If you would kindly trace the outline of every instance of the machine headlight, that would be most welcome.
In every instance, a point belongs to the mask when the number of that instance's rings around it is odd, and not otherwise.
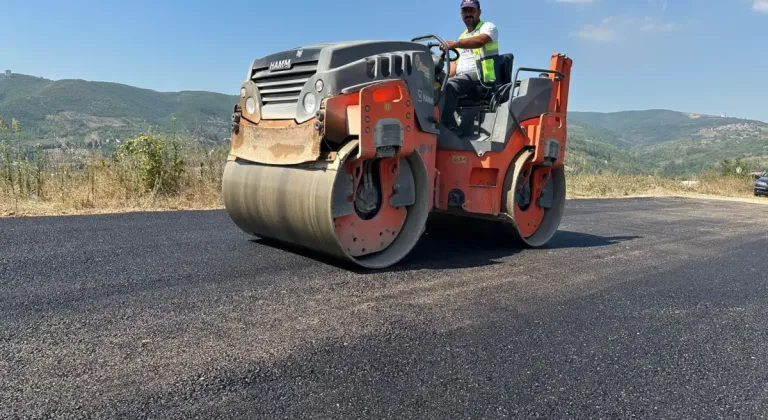
[[[318,79],[315,84],[315,88],[318,93],[319,93],[323,90],[324,86],[324,81],[323,83],[322,79]]]
[[[253,97],[248,97],[245,104],[247,113],[252,114],[254,114],[256,109],[256,105],[255,101]]]
[[[242,99],[246,97],[246,90],[245,88],[241,88],[240,94]]]
[[[315,111],[317,105],[317,101],[315,97],[312,93],[307,93],[303,98],[303,99],[302,103],[305,111],[309,114],[313,114]]]
[[[756,184],[759,186],[768,186],[768,183],[762,181],[758,181]]]

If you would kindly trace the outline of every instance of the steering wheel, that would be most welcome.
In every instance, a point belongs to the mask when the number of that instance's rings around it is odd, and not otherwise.
[[[442,51],[441,55],[448,58],[448,62],[458,61],[460,54],[457,49],[453,48],[452,48],[447,51]],[[442,45],[439,43],[428,43],[427,45],[430,49],[435,47],[439,47]],[[455,54],[455,58],[451,58],[450,56],[450,52],[456,53]]]
[[[447,84],[448,72],[444,70],[436,71],[436,76],[439,81],[439,88],[436,88],[437,90],[434,103],[438,104],[441,100]],[[438,66],[442,68],[447,57],[448,62],[458,61],[460,54],[455,48],[445,51],[441,51],[441,54],[431,54],[434,56],[439,56],[440,58],[437,62]],[[429,39],[439,41],[437,42],[431,42],[425,45],[429,48],[438,47],[447,43],[440,37],[434,34],[426,34],[428,35],[419,36],[412,39],[411,42],[415,42],[427,40]],[[455,54],[455,58],[450,58],[450,53],[452,50]],[[432,117],[427,118],[432,122],[438,122]]]

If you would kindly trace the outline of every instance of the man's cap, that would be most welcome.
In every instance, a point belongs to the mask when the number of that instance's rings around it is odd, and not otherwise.
[[[480,4],[479,0],[462,0],[461,4],[461,8],[471,7],[474,8],[480,8]]]

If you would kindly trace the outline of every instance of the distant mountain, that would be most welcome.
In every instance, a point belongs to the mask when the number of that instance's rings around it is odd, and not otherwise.
[[[70,139],[91,141],[132,136],[152,126],[159,131],[169,131],[173,128],[172,115],[176,116],[177,130],[192,133],[203,139],[220,140],[229,134],[231,110],[237,100],[236,96],[208,92],[188,91],[167,93],[115,83],[68,79],[56,81],[14,73],[10,79],[0,80],[0,115],[7,120],[14,118],[21,122],[25,138],[37,140],[50,140],[55,136],[60,139]]]
[[[651,168],[638,159],[638,152],[633,150],[613,133],[604,129],[572,121],[568,119],[568,140],[566,152],[566,165],[569,169],[583,171],[605,171],[629,173],[647,173]]]
[[[39,142],[52,148],[66,143],[70,147],[102,147],[112,139],[123,139],[134,136],[152,126],[156,131],[169,132],[173,129],[172,116],[177,116],[176,127],[179,132],[190,134],[203,141],[219,142],[229,137],[231,110],[238,96],[201,91],[161,92],[115,83],[68,79],[55,81],[15,73],[10,80],[0,80],[0,117],[19,119],[23,128],[23,139],[28,143]],[[716,166],[725,159],[741,157],[756,169],[768,169],[768,124],[760,121],[685,113],[671,110],[656,109],[607,113],[591,112],[570,112],[568,116],[569,138],[566,163],[570,170],[589,171],[610,171],[639,174],[650,173],[681,175]]]
[[[671,141],[687,140],[694,138],[711,138],[719,134],[756,134],[768,127],[766,123],[759,121],[725,117],[691,114],[668,110],[646,110],[644,111],[626,111],[610,113],[586,112],[569,112],[569,121],[586,124],[607,130],[617,136],[617,141],[624,142],[629,145],[651,145]]]
[[[637,173],[660,173],[670,175],[680,175],[715,167],[725,159],[742,158],[756,170],[768,167],[768,124],[761,121],[728,117],[712,116],[686,113],[668,110],[646,110],[608,113],[586,112],[570,112],[568,116],[569,134],[574,140],[573,148],[577,153],[583,142],[579,137],[584,132],[587,139],[607,145],[602,148],[607,153],[611,153],[610,159],[603,159],[604,170],[630,171]],[[594,164],[587,164],[586,169],[595,168]],[[617,147],[616,151],[608,145]]]

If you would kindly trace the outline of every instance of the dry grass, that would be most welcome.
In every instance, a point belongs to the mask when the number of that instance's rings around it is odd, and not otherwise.
[[[134,211],[221,208],[220,183],[228,149],[223,146],[205,150],[188,142],[181,149],[180,156],[183,170],[177,178],[177,189],[163,192],[155,182],[156,188],[148,188],[142,176],[146,170],[142,165],[141,156],[107,156],[97,151],[84,150],[70,151],[39,151],[30,157],[0,163],[0,216],[28,216],[107,213]],[[9,182],[8,171],[9,167],[11,175]]]
[[[680,180],[653,176],[634,176],[618,174],[567,174],[567,195],[572,198],[604,198],[650,196],[698,196],[741,199],[753,197],[753,190],[754,180],[749,176],[726,176],[712,173],[708,173],[690,180],[693,183],[687,184]]]
[[[183,168],[171,191],[162,191],[157,181],[154,188],[148,187],[146,179],[141,177],[146,171],[146,160],[142,164],[142,154],[108,156],[94,150],[56,151],[39,150],[24,155],[4,154],[0,149],[0,216],[22,216],[109,213],[132,211],[222,208],[221,191],[221,178],[228,150],[226,144],[210,149],[204,149],[193,141],[179,142],[178,161],[170,155],[171,141],[158,138],[164,152],[162,173],[176,162]],[[752,197],[753,180],[748,176],[724,176],[716,174],[705,174],[695,179],[699,184],[686,186],[679,180],[656,177],[613,174],[596,174],[568,173],[567,178],[568,197],[573,198],[659,196],[692,196],[741,199]]]

